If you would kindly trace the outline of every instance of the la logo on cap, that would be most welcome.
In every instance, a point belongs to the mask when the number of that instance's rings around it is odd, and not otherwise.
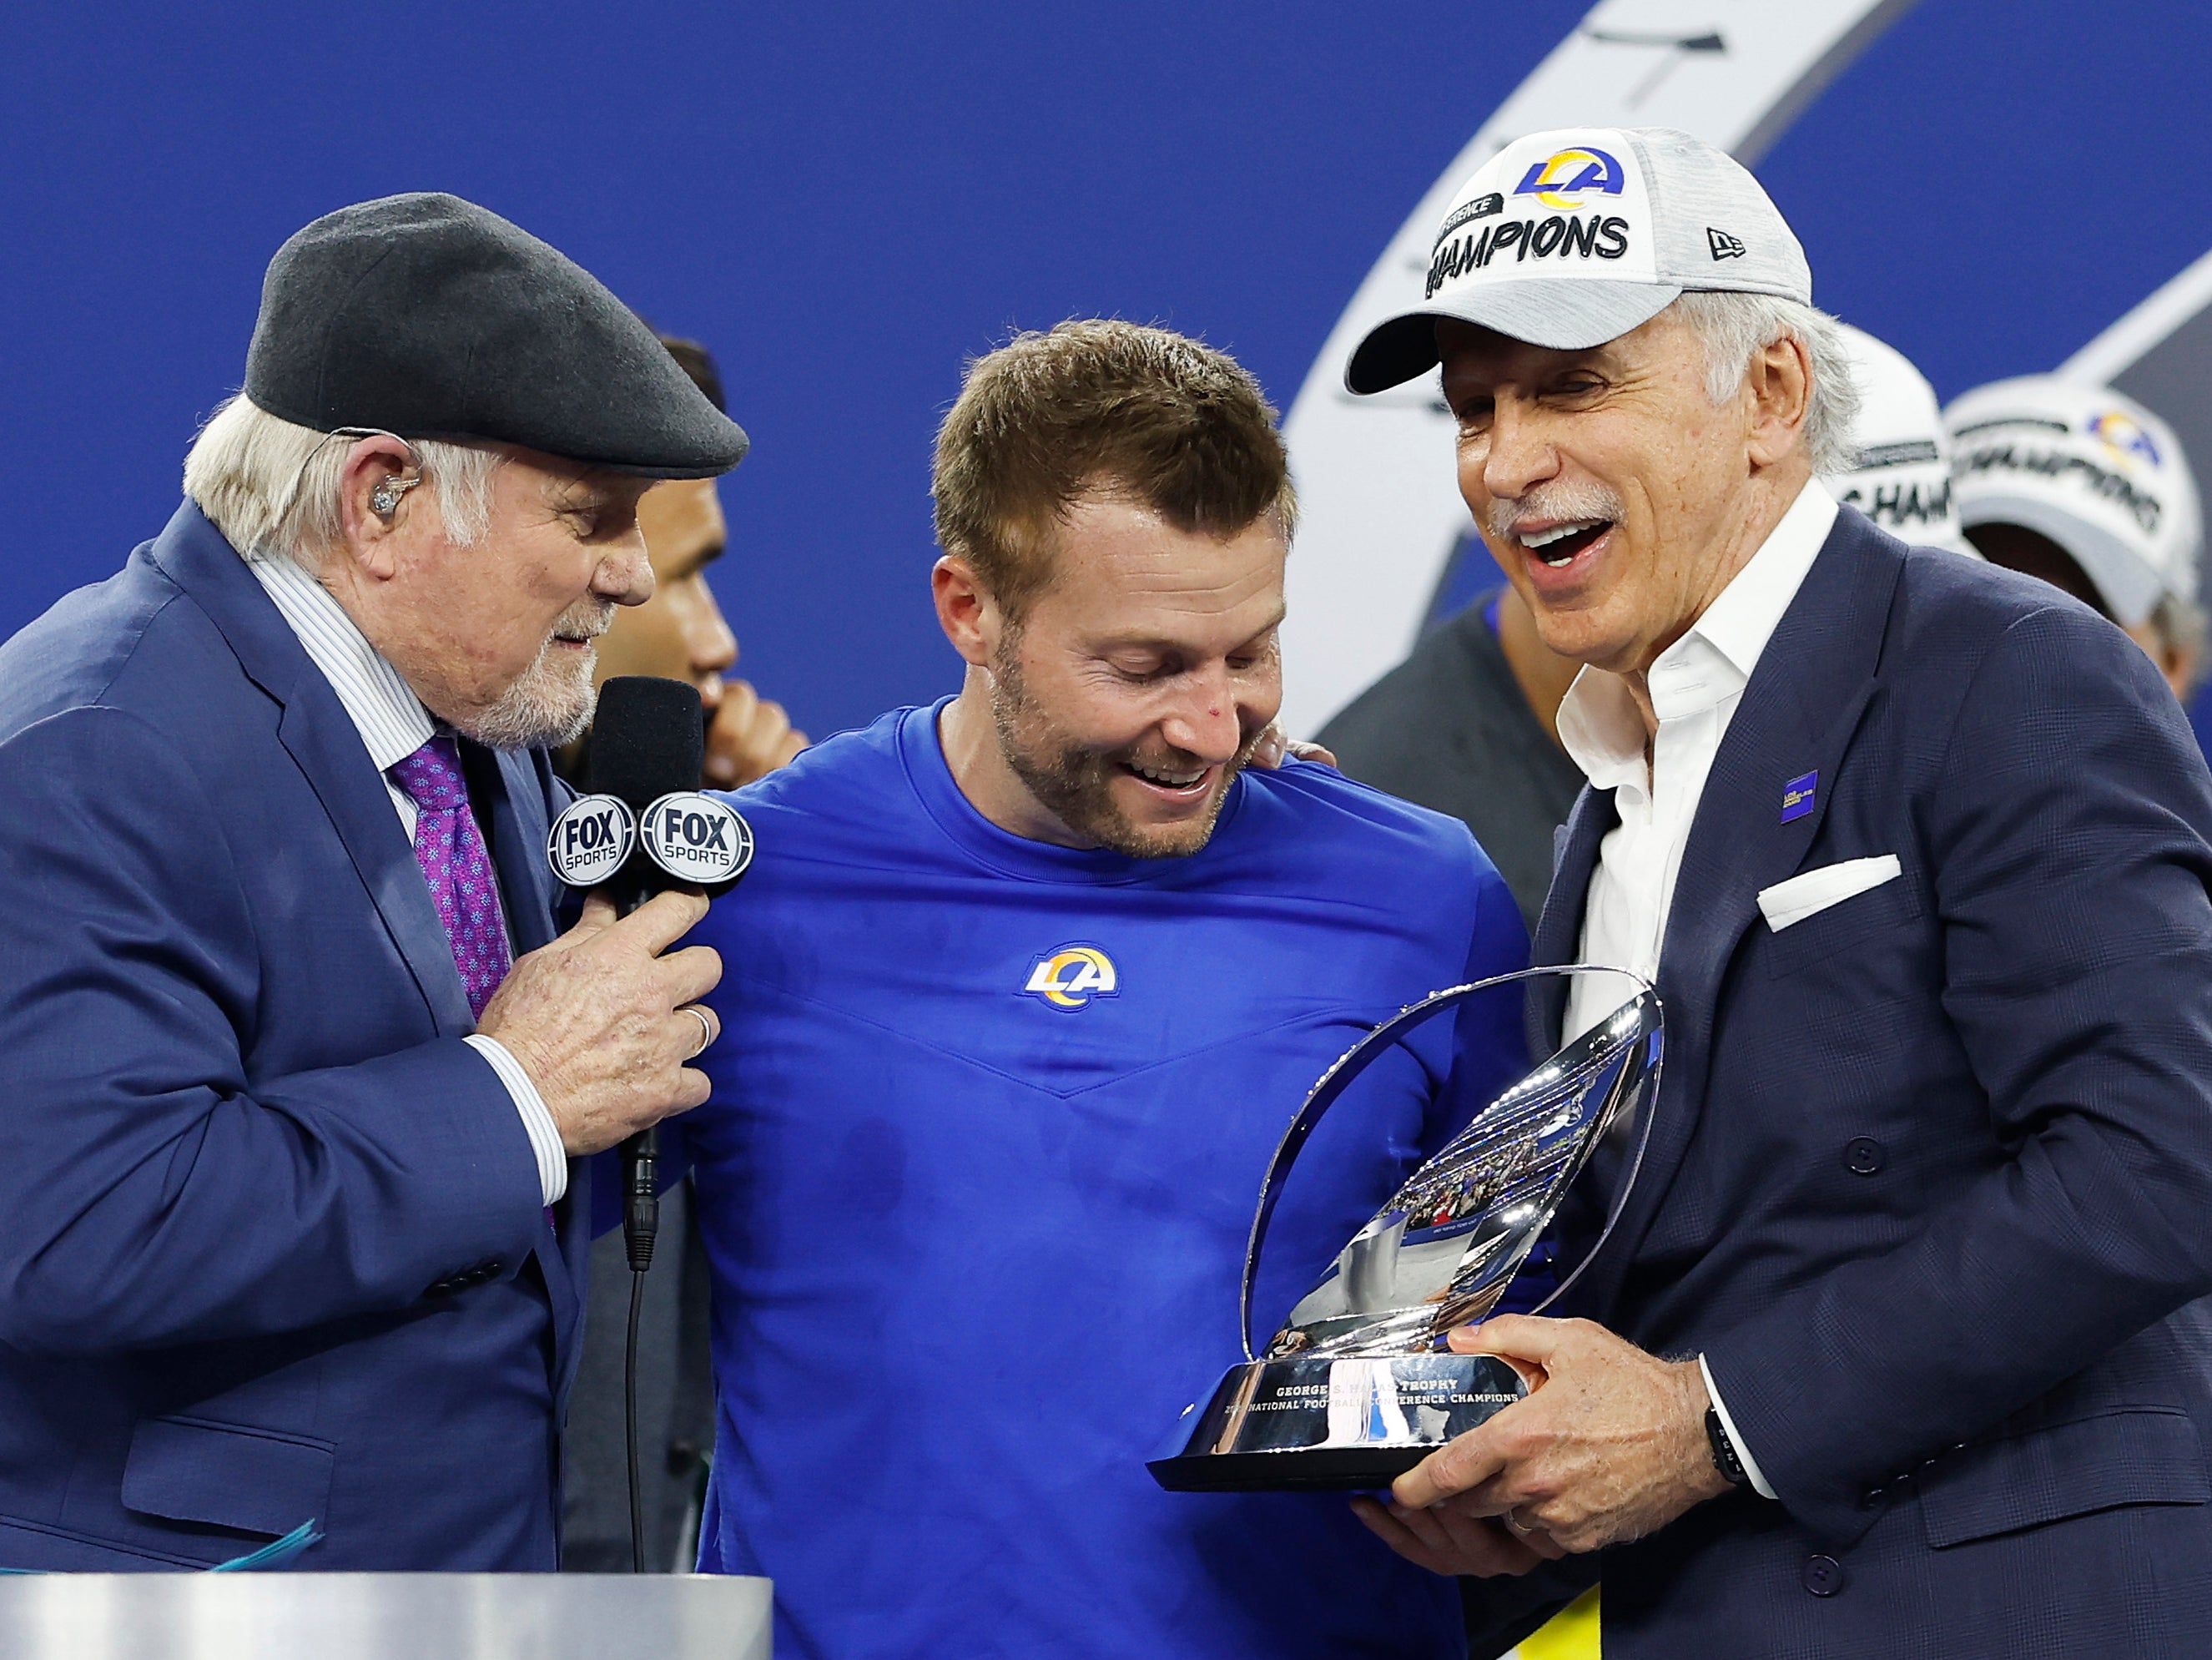
[[[1528,133],[1503,146],[1459,186],[1431,243],[1419,302],[1370,327],[1346,365],[1346,386],[1360,396],[1399,385],[1437,366],[1437,321],[1449,318],[1550,350],[1584,350],[1620,337],[1647,322],[1686,290],[1762,293],[1809,305],[1812,283],[1801,246],[1756,179],[1738,162],[1710,143],[1672,129],[1587,127]]]
[[[1608,152],[1591,147],[1569,147],[1530,167],[1513,192],[1515,196],[1533,196],[1547,206],[1567,210],[1579,210],[1587,193],[1593,192],[1616,196],[1622,192],[1625,175],[1620,162]]]
[[[2095,415],[2087,422],[2087,431],[2118,460],[2131,466],[2137,460],[2148,462],[2154,469],[2163,465],[2157,446],[2148,431],[2124,411],[2113,408]]]

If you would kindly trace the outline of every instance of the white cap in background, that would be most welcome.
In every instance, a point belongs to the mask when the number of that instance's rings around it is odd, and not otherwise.
[[[1929,382],[1901,352],[1850,324],[1839,326],[1862,402],[1851,436],[1857,459],[1849,471],[1826,476],[1822,481],[1839,502],[1861,512],[1884,531],[1911,544],[1941,547],[1978,557],[1962,535],[1954,507],[1948,441],[1938,399]]]
[[[1811,303],[1811,273],[1801,246],[1762,187],[1737,161],[1706,142],[1670,129],[1571,128],[1533,134],[1509,144],[1462,185],[1432,246],[1424,306],[1386,320],[1368,333],[1346,365],[1346,385],[1354,393],[1380,392],[1437,366],[1433,325],[1441,318],[1460,319],[1541,347],[1573,350],[1599,346],[1650,320],[1686,290],[1754,292]]]
[[[1944,413],[1952,446],[1954,506],[1962,528],[2005,522],[2036,531],[2058,545],[2081,567],[2115,619],[2130,629],[2145,623],[2163,595],[2195,600],[2201,520],[2197,491],[2179,441],[2163,421],[2137,403],[2111,389],[2040,374],[1994,382],[1961,395]]]

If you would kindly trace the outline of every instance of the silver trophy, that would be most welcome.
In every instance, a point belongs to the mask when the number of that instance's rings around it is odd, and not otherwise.
[[[1449,1353],[1449,1331],[1488,1316],[1556,1215],[1570,1184],[1607,1134],[1620,1131],[1618,1171],[1595,1243],[1531,1312],[1541,1312],[1565,1292],[1611,1232],[1640,1163],[1659,1081],[1662,1026],[1660,1003],[1650,984],[1625,970],[1578,966],[1526,970],[1438,992],[1383,1023],[1340,1058],[1315,1085],[1285,1132],[1264,1179],[1243,1268],[1242,1323],[1246,1361],[1231,1368],[1207,1401],[1186,1410],[1167,1453],[1147,1465],[1163,1487],[1174,1491],[1380,1489],[1433,1450],[1527,1393],[1522,1376],[1502,1359]],[[1259,1356],[1252,1354],[1252,1302],[1263,1242],[1293,1162],[1325,1112],[1376,1058],[1424,1022],[1492,988],[1545,976],[1617,976],[1627,1000],[1505,1091],[1414,1173],[1344,1249]]]

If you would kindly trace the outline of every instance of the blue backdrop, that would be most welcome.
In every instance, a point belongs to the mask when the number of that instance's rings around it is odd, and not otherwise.
[[[238,380],[264,264],[291,229],[342,203],[407,188],[449,188],[499,210],[574,255],[662,326],[702,338],[720,356],[755,453],[723,488],[734,544],[715,581],[744,645],[744,669],[817,736],[953,684],[953,661],[927,609],[928,442],[964,359],[1018,328],[1096,312],[1169,322],[1236,350],[1286,404],[1340,309],[1410,206],[1490,110],[1581,16],[1581,0],[1365,7],[1219,0],[1212,4],[724,7],[483,4],[440,12],[266,5],[11,7],[0,91],[6,398],[0,402],[0,635],[116,564],[170,512],[189,435]],[[2212,242],[2212,179],[2197,165],[2212,119],[2197,86],[2212,17],[2180,0],[2096,9],[2053,0],[1923,0],[1819,99],[1759,168],[1812,253],[1821,301],[1915,356],[1945,396],[1993,375],[2051,367]]]

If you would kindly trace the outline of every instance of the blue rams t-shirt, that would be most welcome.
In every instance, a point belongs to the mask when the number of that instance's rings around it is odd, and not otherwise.
[[[1021,840],[989,824],[957,791],[926,708],[830,740],[736,797],[758,838],[753,868],[693,935],[723,955],[711,1103],[682,1119],[713,1273],[719,1436],[700,1554],[702,1569],[774,1577],[779,1657],[1255,1658],[1462,1654],[1457,1587],[1399,1560],[1362,1528],[1340,1494],[1169,1494],[1148,1474],[1183,1411],[1239,1359],[1238,1280],[1261,1176],[1288,1121],[1318,1075],[1376,1021],[1436,988],[1524,965],[1527,940],[1515,902],[1463,826],[1305,763],[1242,775],[1204,851],[1146,861]],[[1417,1162],[1524,1067],[1516,994],[1431,1024],[1365,1073],[1306,1146],[1275,1223],[1255,1317],[1260,1342]]]

